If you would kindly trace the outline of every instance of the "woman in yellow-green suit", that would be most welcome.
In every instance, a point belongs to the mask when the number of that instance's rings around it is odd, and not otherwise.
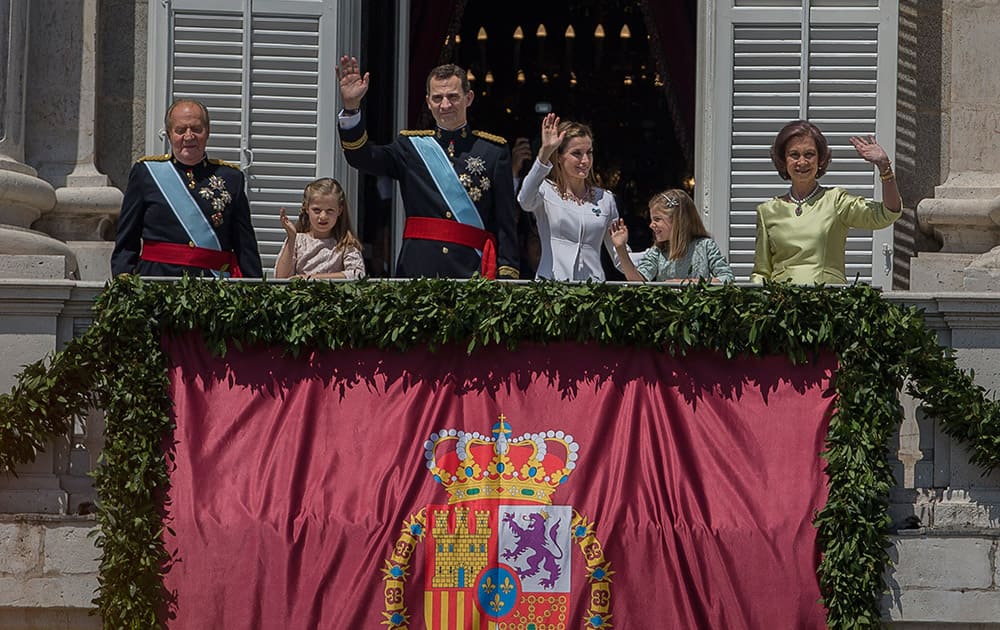
[[[853,195],[838,187],[822,187],[818,181],[828,168],[833,153],[818,126],[803,120],[789,122],[778,134],[770,150],[771,159],[779,175],[790,182],[789,191],[758,206],[755,261],[751,281],[759,283],[766,279],[804,284],[843,284],[847,282],[845,275],[845,249],[849,228],[878,229],[887,227],[899,217],[902,203],[889,157],[873,137],[852,137],[850,141],[861,158],[877,167],[880,175],[884,202],[877,202]]]

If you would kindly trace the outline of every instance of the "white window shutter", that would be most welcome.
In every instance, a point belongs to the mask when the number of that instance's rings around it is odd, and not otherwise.
[[[170,101],[183,97],[197,99],[209,109],[211,116],[211,128],[208,151],[210,157],[239,164],[240,158],[243,93],[245,20],[237,5],[236,11],[177,10],[172,17],[172,53]]]
[[[171,63],[166,76],[166,102],[151,108],[151,116],[161,116],[169,102],[182,96],[202,100],[213,115],[208,149],[210,157],[240,164],[246,174],[253,221],[265,271],[272,269],[285,235],[279,220],[279,208],[284,207],[292,218],[297,217],[305,184],[319,177],[332,175],[336,148],[335,111],[335,72],[337,35],[334,0],[174,0],[162,15],[154,15],[151,24],[169,23],[170,38],[165,42],[154,41],[150,54],[164,53],[155,49],[166,45]]]
[[[304,186],[319,176],[319,61],[320,33],[318,16],[294,16],[260,15],[255,13],[252,18],[252,32],[249,125],[249,140],[252,162],[247,169],[253,220],[265,269],[272,268],[286,234],[280,224],[279,209],[283,206],[293,221],[298,216]]]
[[[895,137],[896,0],[812,0],[804,12],[802,0],[720,0],[715,33],[716,88],[709,103],[713,128],[706,130],[716,157],[708,175],[711,230],[728,254],[738,280],[748,280],[754,260],[756,205],[787,190],[788,184],[777,176],[767,152],[776,133],[788,121],[806,117],[822,128],[833,150],[833,163],[821,183],[869,197],[880,194],[874,169],[858,157],[848,141],[850,135],[873,134],[892,155]],[[891,229],[874,232],[853,230],[847,241],[846,275],[851,282],[856,277],[879,286],[888,286],[892,278],[886,251],[891,252]]]

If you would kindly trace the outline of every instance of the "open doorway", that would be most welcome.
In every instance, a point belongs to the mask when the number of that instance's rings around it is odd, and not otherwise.
[[[470,70],[477,99],[470,116],[476,126],[512,139],[526,136],[537,153],[540,118],[549,111],[589,125],[595,133],[595,172],[599,185],[614,192],[621,215],[629,225],[633,250],[644,249],[650,244],[646,204],[651,195],[666,188],[691,186],[693,169],[682,143],[689,136],[671,110],[679,107],[669,82],[670,67],[656,57],[665,54],[649,3],[629,1],[605,2],[515,0],[501,3],[467,3],[451,51],[451,61]],[[604,260],[609,279],[616,277],[609,260]]]
[[[654,192],[673,187],[692,189],[694,165],[695,0],[640,2],[632,0],[511,0],[501,3],[484,3],[461,0],[424,0],[411,4],[408,35],[409,51],[408,122],[412,128],[428,128],[434,124],[423,102],[424,78],[432,66],[451,62],[468,69],[476,97],[468,117],[474,128],[504,136],[511,144],[517,137],[527,137],[537,151],[540,120],[547,111],[591,125],[595,135],[595,172],[601,185],[615,193],[620,212],[629,224],[633,250],[643,249],[651,243],[645,204]],[[392,21],[384,19],[392,2],[375,0],[365,8],[367,65],[388,78],[397,53],[385,32]],[[391,232],[390,217],[377,182],[372,178],[363,185],[362,240],[373,241],[372,251],[385,250],[384,237]],[[390,110],[373,112],[371,91],[368,100],[369,135],[378,142],[389,142],[394,132]],[[393,102],[390,89],[380,103]],[[608,278],[617,277],[610,267]]]

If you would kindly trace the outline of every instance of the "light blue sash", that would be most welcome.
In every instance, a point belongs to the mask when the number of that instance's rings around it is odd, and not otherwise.
[[[170,162],[146,161],[144,163],[153,177],[154,181],[192,242],[198,247],[216,250],[222,249],[216,234],[201,209],[191,195],[176,169]]]
[[[484,225],[478,211],[458,177],[452,165],[444,151],[434,138],[427,136],[411,136],[410,139],[431,175],[437,188],[454,216],[461,223],[484,229]]]

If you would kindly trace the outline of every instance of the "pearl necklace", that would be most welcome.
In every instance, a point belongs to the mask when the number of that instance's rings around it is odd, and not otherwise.
[[[791,201],[796,204],[795,213],[796,216],[801,216],[802,212],[802,205],[809,201],[820,189],[820,185],[817,183],[813,190],[808,195],[801,199],[796,198],[793,193],[791,187],[789,190],[788,196]]]
[[[572,201],[580,206],[588,203],[592,197],[592,191],[589,185],[585,188],[584,196],[582,197],[578,196],[568,189],[564,191],[560,190],[558,191],[560,196],[563,200]]]

